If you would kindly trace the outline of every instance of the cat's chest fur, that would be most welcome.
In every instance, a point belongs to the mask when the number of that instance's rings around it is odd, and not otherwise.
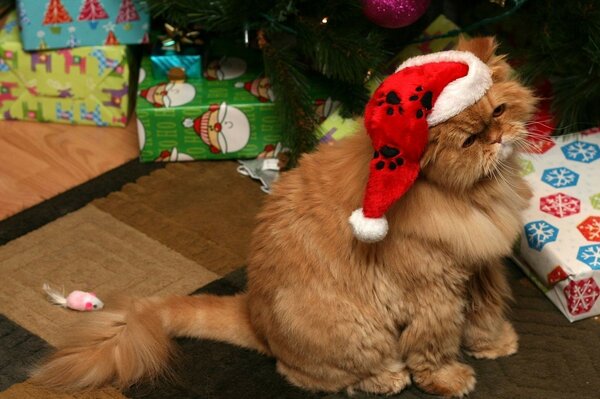
[[[469,192],[457,194],[448,192],[426,182],[418,183],[407,197],[397,208],[391,218],[391,229],[402,235],[411,236],[437,247],[456,259],[457,263],[466,264],[477,264],[509,254],[520,230],[521,222],[520,214],[527,200],[511,189],[507,182],[492,182]],[[519,178],[515,177],[515,185],[521,184]]]

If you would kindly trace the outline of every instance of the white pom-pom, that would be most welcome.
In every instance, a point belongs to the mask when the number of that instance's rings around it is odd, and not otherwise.
[[[244,88],[245,84],[244,82],[239,81],[235,83],[235,87],[238,88]]]
[[[194,123],[193,119],[189,118],[185,118],[183,121],[183,126],[187,128],[193,127]]]
[[[350,224],[351,224],[354,236],[359,240],[363,242],[370,243],[381,241],[387,235],[388,229],[388,224],[385,216],[378,218],[368,218],[364,216],[362,207],[353,212],[349,219]]]

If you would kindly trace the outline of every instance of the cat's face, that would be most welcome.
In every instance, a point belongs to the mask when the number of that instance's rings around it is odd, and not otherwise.
[[[496,45],[492,38],[482,38],[467,41],[462,39],[456,49],[473,52],[492,69],[493,85],[482,99],[453,118],[430,129],[428,147],[422,159],[422,173],[427,179],[450,189],[463,190],[470,188],[482,179],[489,178],[502,178],[502,173],[515,166],[506,163],[516,149],[525,145],[526,125],[534,110],[536,101],[530,90],[523,86],[511,76],[511,69],[502,57],[494,55]]]

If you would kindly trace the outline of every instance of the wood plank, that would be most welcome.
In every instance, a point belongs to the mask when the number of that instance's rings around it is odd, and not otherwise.
[[[126,128],[109,128],[15,121],[0,121],[0,220],[10,216],[69,189],[131,160],[138,156],[139,152],[135,120],[134,116]]]

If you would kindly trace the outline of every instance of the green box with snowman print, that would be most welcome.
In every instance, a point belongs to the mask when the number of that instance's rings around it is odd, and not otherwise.
[[[143,59],[136,109],[141,162],[163,161],[182,161],[218,159],[250,159],[271,151],[281,139],[283,127],[275,111],[273,93],[259,63],[259,57],[252,57],[250,50],[242,49],[246,52],[217,53],[210,58],[204,71],[204,79],[184,80],[184,75],[175,70],[165,79],[152,78],[150,59]],[[336,109],[339,103],[327,96],[326,91],[316,86],[313,91],[317,113],[323,120]]]

